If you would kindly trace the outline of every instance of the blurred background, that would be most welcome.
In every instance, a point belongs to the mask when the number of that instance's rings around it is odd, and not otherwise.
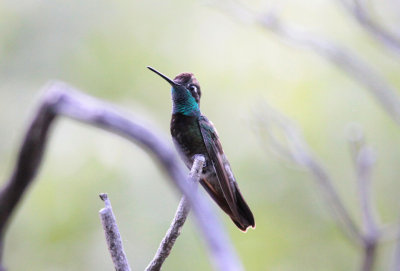
[[[358,270],[362,257],[360,248],[348,241],[339,230],[308,172],[281,159],[265,148],[268,142],[260,139],[254,129],[254,112],[260,109],[259,101],[263,100],[295,121],[315,154],[330,174],[339,193],[356,221],[361,221],[356,175],[349,151],[345,130],[349,123],[359,123],[364,130],[367,143],[375,149],[378,160],[373,169],[373,199],[382,224],[398,221],[400,188],[398,162],[400,158],[400,129],[365,88],[334,66],[314,53],[281,41],[279,37],[254,25],[244,24],[211,3],[200,0],[132,1],[2,0],[0,7],[0,184],[4,183],[11,172],[23,134],[42,94],[41,88],[50,78],[63,80],[90,94],[140,116],[168,139],[171,109],[170,86],[145,68],[150,65],[171,77],[184,71],[194,72],[202,87],[202,111],[217,127],[225,152],[229,159],[241,189],[256,218],[257,228],[244,234],[238,230],[226,215],[217,210],[247,270]],[[9,227],[4,258],[8,270],[113,270],[97,211],[104,206],[97,196],[102,192],[108,192],[122,234],[127,255],[134,270],[143,270],[152,258],[173,217],[180,197],[158,165],[139,147],[106,132],[62,118],[55,125],[44,163],[37,178],[26,194]],[[400,88],[399,59],[364,31],[335,0],[295,1],[247,1],[250,7],[258,11],[277,9],[283,20],[307,30],[311,35],[325,36],[359,55],[391,84]],[[211,270],[202,239],[190,216],[182,233],[164,266],[164,270]],[[400,24],[399,4],[389,0],[367,2],[376,17],[387,26]],[[390,240],[379,247],[376,270],[387,270],[392,261],[394,242]]]

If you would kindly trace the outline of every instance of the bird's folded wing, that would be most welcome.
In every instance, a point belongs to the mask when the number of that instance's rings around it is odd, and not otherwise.
[[[203,140],[207,150],[208,155],[215,169],[219,182],[220,187],[223,192],[225,199],[230,209],[235,216],[239,216],[236,206],[235,201],[234,194],[231,187],[229,177],[230,176],[226,171],[224,160],[224,156],[221,144],[219,140],[218,135],[213,125],[204,115],[199,118],[199,125]]]

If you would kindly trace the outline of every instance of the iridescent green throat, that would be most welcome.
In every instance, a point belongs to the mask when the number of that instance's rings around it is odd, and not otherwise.
[[[195,99],[190,93],[188,90],[184,89],[180,89],[176,90],[174,87],[171,89],[172,95],[173,105],[173,109],[172,113],[175,114],[179,113],[188,116],[198,116],[201,114],[200,111],[199,106]]]

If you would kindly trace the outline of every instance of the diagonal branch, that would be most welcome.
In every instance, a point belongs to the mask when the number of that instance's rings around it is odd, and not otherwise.
[[[262,113],[256,117],[257,127],[260,129],[259,132],[266,136],[271,144],[271,147],[279,154],[285,158],[307,170],[314,178],[321,194],[323,199],[325,200],[340,228],[349,239],[357,244],[363,244],[363,237],[357,225],[351,216],[350,213],[343,203],[336,189],[330,176],[318,160],[314,156],[298,129],[289,119],[275,111],[266,104]],[[279,135],[285,139],[279,138]],[[278,131],[280,134],[276,135]]]
[[[341,69],[347,75],[370,91],[371,94],[376,98],[387,113],[400,125],[400,99],[397,93],[397,89],[388,83],[382,76],[355,53],[347,48],[327,39],[302,30],[284,22],[276,13],[261,14],[251,11],[238,2],[229,0],[218,5],[218,7],[244,22],[258,25],[264,29],[273,33],[283,40],[295,46],[307,49],[319,55]]]
[[[161,270],[162,265],[166,259],[169,255],[174,244],[176,240],[179,236],[190,210],[190,206],[187,199],[184,195],[180,202],[174,218],[155,255],[153,259],[147,267],[145,271],[157,271]],[[189,179],[190,183],[196,184],[199,182],[200,176],[203,166],[205,159],[203,155],[196,155],[189,175]]]
[[[186,173],[173,148],[153,132],[111,106],[87,95],[80,93],[64,83],[56,82],[45,86],[46,93],[27,131],[13,172],[10,179],[0,191],[0,247],[3,246],[5,230],[11,216],[23,194],[33,179],[41,163],[51,125],[58,115],[65,116],[90,125],[95,126],[121,136],[139,145],[152,154],[153,158],[159,163],[169,176],[175,186],[186,196],[192,207],[199,227],[205,239],[212,262],[216,270],[243,270],[242,265],[237,257],[226,233],[223,229],[209,202],[190,185],[186,182]],[[0,257],[0,265],[3,263]]]
[[[356,0],[351,1],[345,0],[335,0],[340,3],[355,20],[374,38],[380,42],[389,49],[396,53],[400,57],[400,37],[397,36],[392,32],[386,29],[381,25],[374,20],[369,13],[365,5],[364,1]]]

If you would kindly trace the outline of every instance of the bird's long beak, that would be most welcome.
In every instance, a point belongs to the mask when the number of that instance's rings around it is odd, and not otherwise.
[[[147,68],[157,74],[168,82],[172,87],[177,86],[179,85],[177,84],[172,80],[160,72],[149,66],[147,66]]]

